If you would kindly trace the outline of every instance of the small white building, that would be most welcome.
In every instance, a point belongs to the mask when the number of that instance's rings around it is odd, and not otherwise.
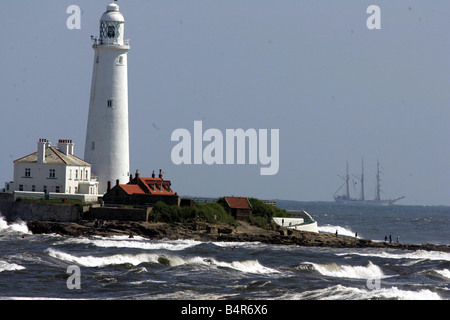
[[[74,155],[74,145],[72,140],[59,140],[57,147],[52,147],[47,139],[39,139],[37,146],[37,151],[14,161],[14,181],[5,183],[5,191],[15,193],[14,198],[71,198],[80,199],[86,202],[94,202],[98,200],[98,180],[92,175],[91,168],[91,164],[84,160]]]

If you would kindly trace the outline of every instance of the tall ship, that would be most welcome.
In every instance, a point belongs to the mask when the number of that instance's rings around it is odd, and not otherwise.
[[[350,179],[348,162],[347,161],[346,173],[346,177],[339,176],[346,182],[334,193],[334,198],[337,203],[348,204],[357,204],[387,205],[391,205],[399,200],[404,198],[404,196],[394,199],[381,199],[381,189],[380,166],[379,161],[377,161],[376,187],[376,194],[375,199],[371,200],[365,199],[364,188],[364,164],[362,161],[362,170],[361,177],[355,176],[360,182],[361,187],[361,191],[360,198],[352,198],[350,195],[350,189],[349,185]],[[345,193],[340,195],[338,194],[345,185]]]

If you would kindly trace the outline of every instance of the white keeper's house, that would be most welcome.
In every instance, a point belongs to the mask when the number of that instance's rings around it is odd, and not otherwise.
[[[96,202],[98,199],[98,182],[96,177],[92,175],[90,163],[74,155],[74,143],[70,140],[59,140],[57,147],[50,146],[50,142],[46,139],[39,139],[37,146],[37,151],[14,161],[14,181],[5,183],[5,191],[14,193],[14,199],[21,198],[32,198],[37,199],[41,198],[52,199],[57,198],[76,199],[80,199],[86,202]]]

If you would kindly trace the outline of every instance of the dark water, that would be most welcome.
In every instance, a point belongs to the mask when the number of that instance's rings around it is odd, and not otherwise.
[[[419,299],[450,300],[450,253],[440,252],[410,251],[371,249],[350,249],[316,248],[245,243],[202,242],[190,240],[168,241],[153,241],[138,237],[82,238],[29,234],[22,223],[7,224],[0,219],[0,299],[230,299],[345,299],[354,300],[377,299]],[[279,202],[280,206],[293,209],[305,209],[318,221],[320,230],[352,235],[357,232],[360,237],[382,240],[386,234],[408,243],[424,243],[449,244],[450,208],[442,207],[368,207],[350,208],[329,203],[297,203]],[[79,267],[80,276],[67,272],[69,266]],[[80,288],[68,289],[72,286],[79,284]]]

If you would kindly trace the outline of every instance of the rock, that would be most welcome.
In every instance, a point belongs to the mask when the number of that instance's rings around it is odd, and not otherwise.
[[[220,224],[209,224],[205,223],[203,228],[199,223],[190,224],[172,223],[174,224],[161,223],[114,221],[108,221],[107,225],[95,228],[92,221],[80,221],[79,223],[67,222],[37,221],[29,221],[27,224],[28,228],[33,234],[50,233],[77,237],[82,236],[86,237],[96,235],[102,236],[123,235],[133,234],[152,239],[195,239],[201,241],[232,241],[249,242],[256,241],[269,244],[312,246],[318,247],[377,248],[393,248],[407,250],[421,250],[450,252],[450,246],[429,244],[420,245],[374,242],[368,239],[358,239],[351,237],[337,236],[326,233],[314,233],[296,230],[289,232],[285,229],[273,230],[262,229],[241,221],[237,227],[233,228],[228,225]]]

